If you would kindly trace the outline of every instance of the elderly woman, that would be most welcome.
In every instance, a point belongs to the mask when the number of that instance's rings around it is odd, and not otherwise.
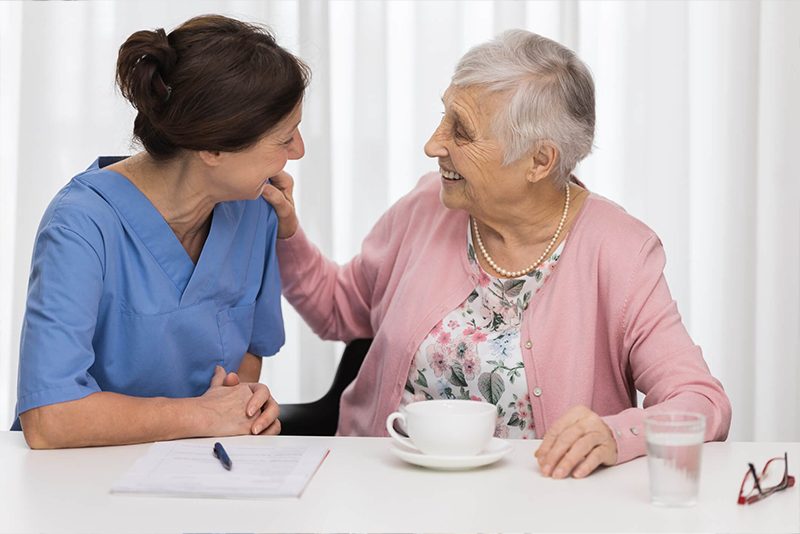
[[[129,158],[101,157],[62,188],[45,212],[36,239],[21,343],[17,413],[28,444],[34,448],[109,445],[189,437],[279,433],[278,407],[265,385],[258,383],[262,357],[275,354],[284,342],[278,267],[274,251],[278,220],[272,208],[260,198],[265,182],[305,152],[298,126],[309,75],[308,68],[262,28],[224,17],[211,15],[192,18],[168,34],[163,30],[135,32],[120,46],[116,77],[122,93],[138,111],[133,132],[145,149]]]
[[[570,172],[591,150],[595,120],[594,86],[589,70],[571,51],[553,41],[525,31],[511,31],[468,52],[459,63],[444,97],[444,117],[424,148],[427,155],[438,160],[439,172],[423,176],[415,189],[391,207],[365,239],[361,253],[343,267],[325,259],[299,228],[292,202],[292,181],[284,174],[264,191],[280,217],[278,253],[285,296],[323,339],[375,338],[358,376],[342,397],[339,434],[383,436],[386,415],[412,401],[444,398],[477,399],[497,406],[496,436],[544,439],[536,455],[543,475],[584,477],[600,466],[620,463],[644,454],[643,420],[646,413],[665,410],[688,410],[706,415],[706,440],[723,440],[728,431],[732,409],[721,385],[711,374],[683,325],[663,275],[665,260],[662,244],[654,232],[613,203],[589,191]],[[636,389],[646,394],[643,409],[636,406]]]

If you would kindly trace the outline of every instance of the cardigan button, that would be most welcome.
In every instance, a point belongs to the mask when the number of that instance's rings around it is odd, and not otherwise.
[[[633,435],[638,436],[639,434],[639,429],[635,427],[631,427],[630,430],[630,431]]]
[[[527,342],[526,340],[525,347],[527,349],[531,349],[532,347],[532,343],[529,339]]]
[[[535,387],[533,390],[533,392],[534,396],[539,397],[542,395],[542,389],[539,387]]]

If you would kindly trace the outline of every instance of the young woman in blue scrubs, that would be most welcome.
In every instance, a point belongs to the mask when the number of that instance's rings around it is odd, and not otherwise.
[[[128,158],[100,157],[59,192],[45,212],[36,237],[21,344],[16,428],[21,428],[32,449],[123,444],[199,436],[279,433],[278,406],[265,385],[258,383],[262,357],[275,354],[284,343],[278,267],[274,250],[278,220],[272,207],[261,198],[269,178],[280,174],[288,159],[301,159],[305,150],[299,130],[304,92],[310,76],[307,67],[261,28],[221,16],[204,16],[191,19],[167,35],[163,30],[136,32],[120,47],[116,79],[122,93],[137,110],[133,133],[145,150]]]

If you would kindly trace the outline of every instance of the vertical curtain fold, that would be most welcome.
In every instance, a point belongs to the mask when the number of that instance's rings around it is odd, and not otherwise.
[[[752,437],[761,441],[800,440],[800,313],[800,205],[800,171],[796,160],[800,140],[800,52],[800,4],[793,2],[763,2],[759,22],[760,34],[758,88],[757,172],[754,176],[757,192],[755,225],[756,241],[753,257],[756,266],[755,301],[752,309],[755,325],[755,339],[753,355],[753,398],[749,399],[755,408]]]
[[[13,252],[16,248],[17,184],[19,142],[18,144],[20,88],[22,8],[21,4],[1,4],[0,9],[0,148],[0,200],[0,237],[0,429],[4,425],[13,409],[15,401],[15,382],[17,366],[16,351],[12,340],[16,337],[13,331],[15,310],[13,296],[20,277],[15,272],[16,263],[13,259]]]
[[[757,280],[754,253],[756,243],[753,223],[755,219],[757,152],[757,96],[759,29],[759,4],[738,3],[689,3],[689,112],[690,122],[689,145],[689,188],[691,227],[690,273],[692,300],[692,333],[703,348],[707,359],[733,399],[746,400],[733,404],[736,414],[731,430],[734,440],[752,435],[754,413],[752,376],[754,371],[754,324],[753,305]]]

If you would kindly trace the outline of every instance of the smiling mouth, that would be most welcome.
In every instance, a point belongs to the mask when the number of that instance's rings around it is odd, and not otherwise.
[[[440,167],[440,173],[443,178],[448,181],[459,181],[464,179],[464,177],[458,173],[454,171],[449,171],[444,169]]]

